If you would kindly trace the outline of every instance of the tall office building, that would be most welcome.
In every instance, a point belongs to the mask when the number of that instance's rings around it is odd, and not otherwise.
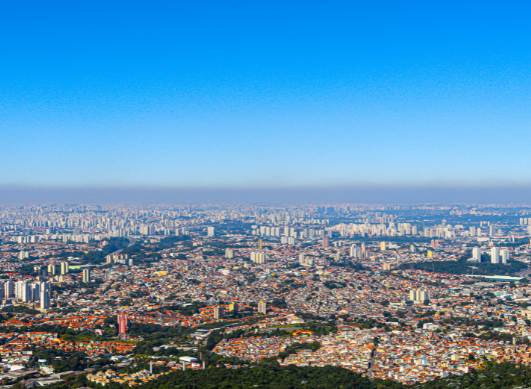
[[[478,262],[481,262],[481,249],[477,247],[474,247],[472,251],[472,258]]]
[[[61,261],[61,275],[65,275],[69,273],[69,263],[67,261],[63,261],[62,263]]]
[[[258,305],[258,313],[262,314],[266,314],[267,312],[267,307],[266,302],[262,301],[260,301]]]
[[[499,248],[495,247],[492,247],[491,250],[491,263],[496,264],[500,263],[500,259],[499,257],[500,255]]]
[[[90,283],[91,281],[91,277],[90,270],[88,269],[84,269],[82,274],[82,278],[84,283]]]

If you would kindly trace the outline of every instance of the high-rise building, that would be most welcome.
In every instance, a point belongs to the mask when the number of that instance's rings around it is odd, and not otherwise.
[[[229,311],[234,313],[238,313],[238,309],[239,309],[238,303],[234,302],[231,302],[229,305]]]
[[[410,290],[410,294],[409,299],[412,301],[423,302],[427,300],[430,300],[431,296],[430,292],[429,290],[413,289],[415,290]]]
[[[22,300],[23,289],[25,288],[26,284],[26,282],[21,280],[15,282],[15,298]]]
[[[21,295],[20,299],[24,302],[29,302],[33,301],[32,291],[32,287],[31,283],[25,281],[23,286],[22,284]]]
[[[328,235],[325,235],[323,238],[323,246],[325,247],[329,247],[330,243],[330,239]]]
[[[4,286],[5,298],[14,298],[15,296],[15,284],[13,281],[9,280],[10,281],[5,282]]]
[[[42,282],[40,285],[40,308],[43,309],[48,309],[50,306],[50,284],[47,282]]]
[[[91,281],[91,277],[90,270],[88,269],[84,269],[82,275],[82,279],[84,283],[90,283]]]
[[[29,252],[25,251],[20,251],[19,254],[19,260],[21,260],[29,258]]]
[[[39,301],[40,299],[40,283],[36,282],[32,284],[32,298],[34,302]]]
[[[53,264],[49,264],[47,268],[48,274],[53,275],[57,274],[56,273],[56,266]]]
[[[258,305],[258,313],[262,314],[266,314],[267,312],[267,307],[266,302],[262,301],[260,301]]]
[[[225,258],[230,259],[232,259],[234,255],[233,253],[233,249],[227,248],[225,251]]]
[[[469,229],[469,233],[471,237],[477,236],[476,235],[476,228],[473,226],[472,225]]]
[[[213,237],[215,234],[215,228],[211,226],[207,227],[207,233],[208,237]]]
[[[382,242],[381,241],[380,246],[381,251],[385,251],[386,249],[386,242]]]
[[[499,248],[495,247],[492,247],[491,250],[491,263],[496,264],[498,264],[500,261],[499,255],[500,256]]]
[[[263,246],[262,242],[262,239],[259,239],[258,242],[258,249],[262,249],[262,244]]]
[[[306,262],[304,253],[300,253],[299,256],[299,264],[302,266],[306,265]]]
[[[472,251],[472,258],[478,262],[481,262],[481,249],[477,247],[474,247]]]
[[[119,330],[119,335],[123,336],[126,335],[128,328],[128,318],[127,314],[123,313],[121,313],[117,315],[117,318]]]
[[[508,249],[503,249],[500,251],[501,257],[501,263],[506,264],[507,264],[508,261],[510,256],[510,253]]]
[[[61,261],[61,275],[65,275],[69,273],[69,263],[67,261],[63,261],[62,263]]]
[[[492,223],[489,227],[489,237],[491,237],[495,236],[495,225],[493,224]]]
[[[223,307],[221,306],[216,306],[214,309],[214,319],[217,320],[221,319],[223,317],[224,311]]]
[[[355,258],[359,258],[360,254],[359,249],[354,245],[353,244],[350,248],[350,257]]]
[[[250,259],[253,262],[258,264],[262,264],[265,263],[266,257],[265,253],[263,252],[251,252]]]

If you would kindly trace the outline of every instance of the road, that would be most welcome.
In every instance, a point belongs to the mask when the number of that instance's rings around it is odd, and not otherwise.
[[[531,273],[531,267],[528,267],[528,268],[517,273],[515,274],[521,277],[526,277],[530,275]]]
[[[373,368],[376,361],[376,355],[377,355],[376,351],[378,346],[377,347],[377,342],[374,342],[374,347],[371,353],[371,358],[369,362],[367,373],[368,378],[372,380],[373,378]]]

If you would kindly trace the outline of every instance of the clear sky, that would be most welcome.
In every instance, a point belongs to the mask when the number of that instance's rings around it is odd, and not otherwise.
[[[0,10],[0,185],[119,187],[123,186],[172,187],[274,187],[374,185],[526,185],[531,183],[531,32],[529,19],[531,3],[522,1],[197,1],[3,1]]]

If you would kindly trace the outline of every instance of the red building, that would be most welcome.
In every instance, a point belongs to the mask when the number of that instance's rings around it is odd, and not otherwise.
[[[118,314],[117,317],[119,329],[119,335],[124,335],[127,333],[128,325],[127,318],[127,314]]]

